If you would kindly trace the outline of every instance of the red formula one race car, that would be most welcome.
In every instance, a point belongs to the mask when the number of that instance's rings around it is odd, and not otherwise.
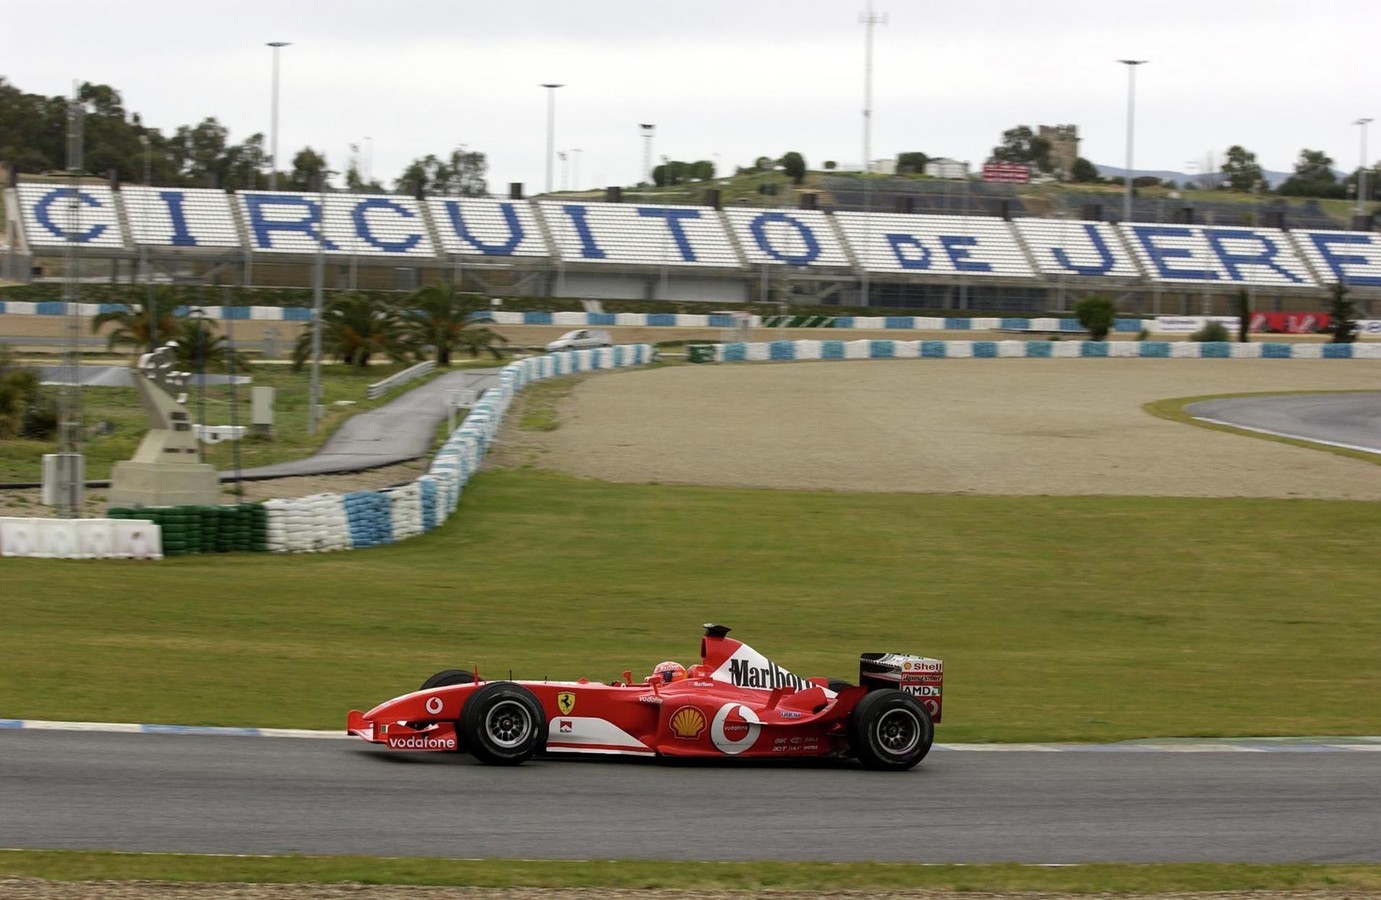
[[[904,770],[914,766],[929,752],[941,714],[942,661],[895,653],[862,653],[858,686],[817,678],[804,679],[782,668],[747,645],[727,637],[728,627],[706,624],[698,664],[684,670],[673,662],[639,683],[627,671],[622,682],[486,681],[471,672],[451,669],[428,678],[420,690],[394,698],[365,713],[350,711],[346,731],[394,750],[467,752],[486,764],[517,765],[539,752],[691,758],[856,758],[869,769]]]

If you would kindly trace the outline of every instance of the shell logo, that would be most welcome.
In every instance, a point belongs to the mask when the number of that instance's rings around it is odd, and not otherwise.
[[[705,730],[706,720],[704,715],[699,709],[689,706],[684,706],[677,710],[671,717],[669,723],[673,735],[679,739],[694,740]]]

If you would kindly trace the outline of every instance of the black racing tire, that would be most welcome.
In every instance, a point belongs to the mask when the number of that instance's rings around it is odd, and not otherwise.
[[[851,682],[841,679],[834,679],[832,678],[827,680],[826,688],[837,693],[855,686]]]
[[[450,669],[435,673],[423,682],[419,690],[428,690],[439,687],[474,683],[475,679],[471,671]]]
[[[850,749],[867,769],[900,771],[912,768],[926,756],[933,744],[934,730],[930,714],[916,698],[899,690],[885,689],[870,692],[861,699],[850,714],[847,729]]]
[[[494,682],[477,690],[465,703],[460,721],[460,729],[465,747],[479,761],[492,765],[520,765],[545,746],[548,726],[541,704],[530,690],[513,682]]]

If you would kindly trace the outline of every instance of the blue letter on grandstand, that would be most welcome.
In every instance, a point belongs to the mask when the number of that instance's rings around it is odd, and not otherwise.
[[[1104,275],[1112,269],[1115,263],[1114,258],[1099,233],[1097,227],[1094,223],[1083,223],[1084,229],[1094,249],[1098,252],[1100,260],[1098,265],[1083,266],[1075,263],[1064,249],[1057,247],[1052,249],[1052,256],[1060,266],[1077,274],[1087,276],[1093,276]]]
[[[54,235],[65,240],[81,243],[93,241],[106,231],[108,225],[102,224],[93,225],[88,231],[81,233],[68,233],[52,221],[49,209],[59,198],[70,199],[73,195],[73,189],[69,188],[55,189],[47,194],[35,205],[34,214],[38,223]],[[81,204],[98,208],[102,207],[101,203],[88,194],[79,191],[75,194]]]
[[[366,211],[370,209],[390,209],[405,218],[415,218],[414,214],[405,207],[391,200],[376,197],[364,200],[358,203],[352,212],[357,236],[374,246],[388,253],[405,253],[420,242],[421,236],[415,233],[398,242],[384,242],[372,234],[366,216]]]
[[[509,256],[525,237],[524,233],[512,203],[504,202],[499,204],[499,208],[508,227],[509,236],[506,242],[498,244],[487,244],[471,234],[463,220],[458,201],[448,199],[444,204],[449,216],[454,233],[462,240],[486,255],[501,256]]]
[[[1367,256],[1335,251],[1331,245],[1336,244],[1366,245],[1375,251],[1376,245],[1372,234],[1364,232],[1343,234],[1335,233],[1319,233],[1315,232],[1308,235],[1339,283],[1347,285],[1361,285],[1370,286],[1381,285],[1381,275],[1349,275],[1344,266],[1359,266],[1370,267],[1376,272],[1376,260]]]
[[[750,229],[760,249],[772,258],[791,265],[805,266],[814,261],[820,254],[820,246],[811,229],[803,223],[780,212],[759,214],[750,224]],[[780,222],[790,225],[796,229],[805,245],[805,251],[801,255],[789,256],[772,247],[767,238],[764,226],[768,222]]]
[[[639,207],[637,211],[639,216],[664,219],[684,261],[695,262],[697,258],[684,232],[681,220],[686,219],[696,219],[700,217],[699,210],[684,207],[679,208]]]
[[[603,259],[607,255],[596,244],[585,217],[588,210],[583,206],[573,205],[563,205],[562,209],[568,215],[580,238],[582,246],[582,257],[589,259]]]
[[[889,244],[898,263],[903,269],[912,270],[923,270],[929,268],[931,253],[914,235],[899,233],[888,233],[883,236]],[[916,255],[908,255],[907,250],[917,251]]]
[[[250,228],[254,236],[254,242],[261,249],[273,249],[272,233],[278,231],[303,234],[314,241],[319,241],[327,250],[339,250],[338,246],[327,238],[315,227],[322,219],[319,205],[302,196],[287,194],[261,194],[245,193],[244,197],[250,220]],[[306,216],[294,221],[270,221],[264,217],[264,208],[273,206],[295,207],[305,210]]]
[[[1220,228],[1204,228],[1204,234],[1232,280],[1238,281],[1247,280],[1243,275],[1239,266],[1248,264],[1267,267],[1295,283],[1304,283],[1302,279],[1285,269],[1273,260],[1279,252],[1279,247],[1266,235],[1244,229]],[[1260,245],[1260,252],[1253,254],[1246,254],[1226,249],[1225,242],[1232,240],[1254,240]]]
[[[183,207],[185,196],[181,191],[159,191],[158,196],[162,199],[167,209],[172,227],[171,246],[197,246],[197,242],[188,230],[185,213]]]
[[[1210,270],[1196,269],[1175,269],[1166,264],[1166,260],[1192,257],[1191,251],[1185,248],[1161,247],[1154,242],[1157,237],[1169,237],[1190,238],[1194,237],[1194,231],[1188,228],[1147,225],[1132,225],[1133,232],[1145,250],[1162,278],[1171,278],[1209,281],[1218,280],[1218,274]]]
[[[939,241],[949,256],[955,270],[962,272],[992,272],[991,264],[984,262],[970,262],[966,259],[971,255],[969,251],[963,248],[975,246],[978,241],[972,236],[940,235]]]

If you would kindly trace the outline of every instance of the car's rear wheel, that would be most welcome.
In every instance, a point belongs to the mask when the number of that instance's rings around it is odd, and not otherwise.
[[[850,715],[848,729],[850,749],[866,768],[880,770],[904,770],[913,767],[925,757],[931,748],[934,736],[933,723],[929,713],[916,698],[899,690],[886,689],[869,692],[859,701]]]
[[[528,689],[511,682],[495,682],[481,688],[470,697],[462,710],[461,729],[465,745],[471,754],[484,763],[496,765],[518,765],[527,760],[546,744],[547,723],[540,703]]]
[[[471,671],[451,669],[435,673],[423,682],[419,690],[428,690],[439,687],[474,683],[475,678]]]

